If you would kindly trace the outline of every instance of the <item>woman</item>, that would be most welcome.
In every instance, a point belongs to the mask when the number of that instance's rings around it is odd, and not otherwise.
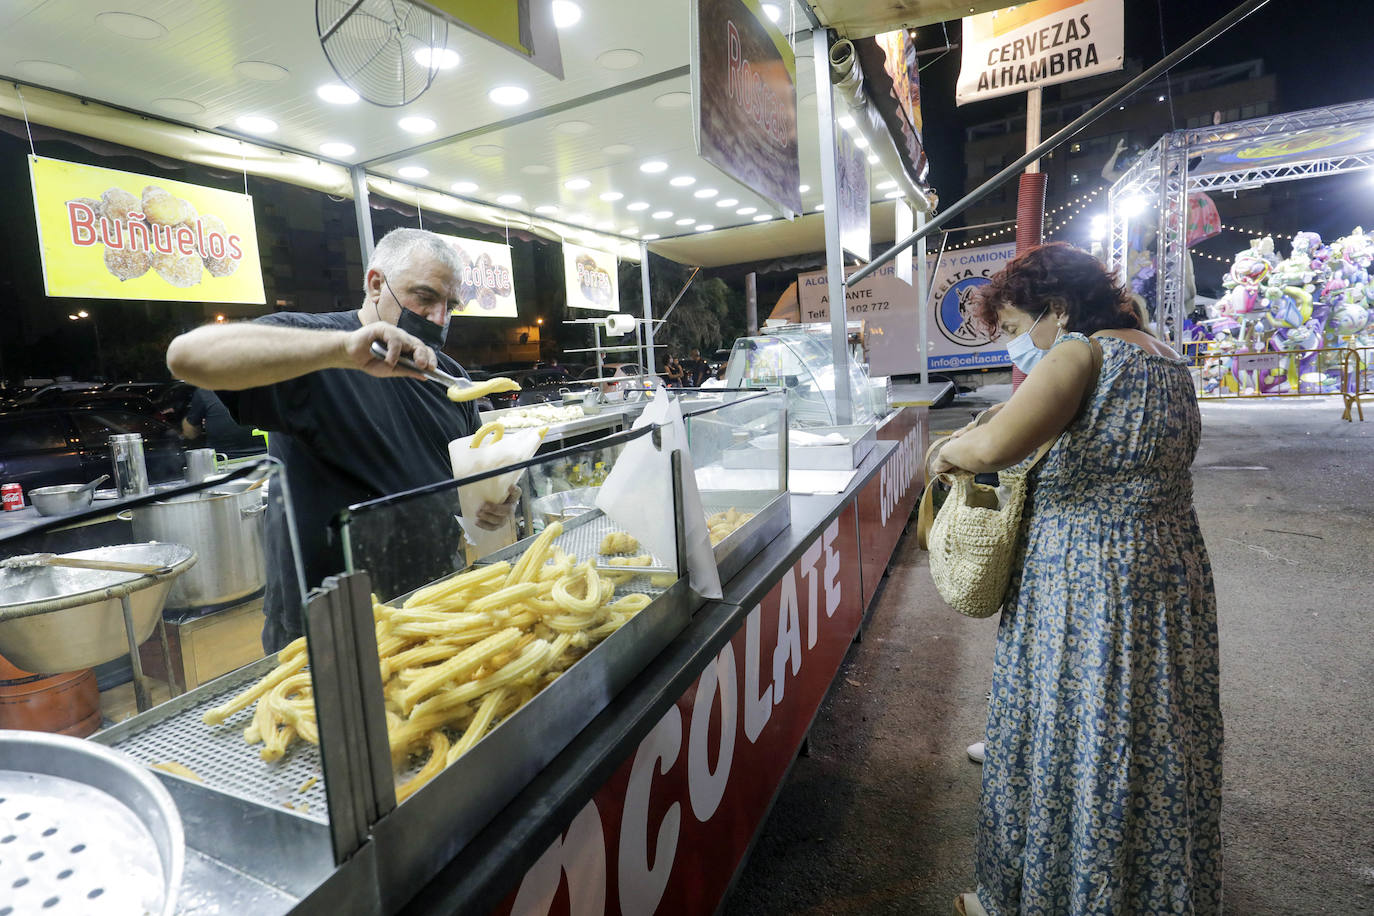
[[[665,367],[663,377],[666,381],[667,387],[681,387],[684,379],[684,372],[681,365],[675,356],[669,355]]]
[[[1034,471],[1022,521],[1023,557],[1009,590],[999,625],[976,848],[977,892],[957,899],[956,912],[997,916],[1085,916],[1089,914],[1220,914],[1222,864],[1220,831],[1222,723],[1219,706],[1216,607],[1210,566],[1192,503],[1191,465],[1201,436],[1199,412],[1186,362],[1145,330],[1130,297],[1093,257],[1055,243],[1025,252],[982,289],[975,319],[1009,337],[1008,354],[1029,377],[993,418],[949,441],[934,460],[935,471],[989,472],[1011,467],[1063,433]],[[1100,344],[1103,359],[1094,379],[1093,349],[1087,334]]]

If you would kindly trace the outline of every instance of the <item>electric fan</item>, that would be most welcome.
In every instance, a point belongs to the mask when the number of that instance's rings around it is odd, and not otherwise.
[[[317,31],[326,57],[341,81],[369,102],[386,107],[399,107],[414,101],[430,87],[438,70],[447,41],[448,23],[444,18],[408,0],[316,0]]]

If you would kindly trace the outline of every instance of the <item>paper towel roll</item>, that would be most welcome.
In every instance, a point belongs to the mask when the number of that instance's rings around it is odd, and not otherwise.
[[[605,320],[605,327],[608,335],[618,337],[634,331],[636,322],[633,316],[618,313],[607,316]]]

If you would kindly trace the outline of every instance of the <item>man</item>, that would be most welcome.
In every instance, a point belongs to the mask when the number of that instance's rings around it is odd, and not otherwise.
[[[259,454],[265,450],[263,443],[259,437],[253,435],[251,428],[239,425],[213,391],[198,388],[194,391],[187,413],[180,424],[183,438],[189,441],[203,439],[206,446],[230,458]]]
[[[245,323],[207,325],[177,337],[168,348],[167,363],[173,375],[199,387],[215,390],[236,420],[271,432],[269,453],[283,462],[299,541],[305,590],[344,570],[343,552],[329,524],[344,507],[451,478],[448,442],[475,432],[479,422],[474,405],[449,402],[444,388],[395,363],[405,353],[422,370],[437,367],[452,375],[467,375],[457,362],[441,353],[451,310],[456,305],[461,271],[455,253],[441,237],[422,230],[398,228],[378,242],[365,274],[365,298],[357,311],[318,314],[276,313]],[[303,600],[284,513],[274,504],[267,516],[267,584],[264,602],[263,648],[273,652],[301,634]],[[451,571],[451,538],[426,531],[408,539],[405,549],[429,570],[448,561]],[[478,516],[483,526],[497,527],[509,513],[515,494],[505,505],[486,505]],[[435,513],[416,513],[415,525],[440,522]],[[386,359],[376,358],[369,350],[374,340],[386,346]]]

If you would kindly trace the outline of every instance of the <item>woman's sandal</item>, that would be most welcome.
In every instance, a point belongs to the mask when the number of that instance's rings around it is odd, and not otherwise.
[[[959,916],[989,916],[979,900],[975,891],[961,894],[955,898],[954,905],[955,913]]]

